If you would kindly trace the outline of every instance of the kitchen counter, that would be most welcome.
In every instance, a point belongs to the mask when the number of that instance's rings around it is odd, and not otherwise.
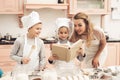
[[[109,42],[120,42],[120,38],[114,39],[116,38],[110,38],[106,41]]]
[[[10,45],[14,44],[14,41],[0,41],[0,45]]]
[[[57,74],[58,78],[57,80],[64,80],[62,79],[67,80],[119,80],[120,78],[120,66],[109,66],[111,67],[104,68],[100,68],[96,69],[92,68],[86,69],[78,69],[78,73],[73,75],[72,76],[69,72],[69,76],[68,73],[63,73],[67,75],[62,76],[58,75]],[[55,73],[55,70],[51,69],[52,70],[49,69],[44,71],[39,72],[35,75],[25,74],[28,75],[29,80],[32,80],[36,78],[42,78],[43,76],[43,74],[47,73],[48,75],[49,71],[51,73],[50,71],[54,71]],[[11,72],[8,72],[7,74],[6,72],[2,78],[0,78],[0,80],[13,80],[13,78],[18,77],[16,76],[23,73],[17,73],[17,75],[11,75]]]
[[[0,45],[10,45],[14,44],[15,39],[13,40],[9,40],[11,41],[5,40],[0,41]],[[44,44],[56,43],[58,41],[56,40],[48,40],[42,39],[44,42]]]

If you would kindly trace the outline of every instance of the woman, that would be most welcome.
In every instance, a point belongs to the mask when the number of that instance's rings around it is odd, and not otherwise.
[[[27,32],[28,30],[27,34],[24,35],[18,38],[17,39],[14,44],[11,52],[11,55],[10,55],[12,59],[16,61],[18,63],[17,68],[20,68],[22,70],[28,71],[27,72],[36,70],[37,69],[43,69],[45,66],[45,49],[43,41],[39,38],[39,35],[41,31],[42,27],[42,23],[40,19],[39,20],[39,15],[38,13],[33,11],[33,12],[26,16],[22,17],[22,20],[21,18],[24,27],[27,27]]]
[[[78,13],[73,17],[74,25],[74,30],[73,35],[72,35],[70,40],[71,42],[75,42],[79,39],[81,39],[85,40],[85,47],[86,45],[85,50],[86,55],[85,62],[85,67],[88,68],[92,68],[90,67],[96,68],[103,65],[107,55],[106,51],[105,53],[106,40],[105,36],[102,30],[96,28],[96,29],[94,28],[92,23],[90,21],[88,15],[87,15],[83,13]]]

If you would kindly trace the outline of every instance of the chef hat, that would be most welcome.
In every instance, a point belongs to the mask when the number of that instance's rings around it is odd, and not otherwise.
[[[70,28],[69,27],[70,19],[66,18],[57,18],[56,23],[56,25],[58,29],[63,26]]]
[[[70,37],[73,31],[73,24],[71,20],[67,18],[57,18],[56,22],[56,26],[57,30],[56,28],[57,36],[58,38],[58,31],[60,27],[64,26],[68,28],[69,32],[69,37]]]
[[[23,16],[21,19],[22,22],[24,27],[28,27],[26,28],[28,29],[34,25],[38,23],[42,22],[39,18],[39,14],[37,12],[33,11],[28,15],[26,16]]]

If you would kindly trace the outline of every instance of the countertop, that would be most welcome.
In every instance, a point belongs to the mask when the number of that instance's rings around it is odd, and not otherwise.
[[[77,74],[70,73],[72,72],[67,71],[64,72],[64,75],[56,75],[59,77],[57,77],[58,79],[57,80],[64,80],[62,79],[67,80],[79,80],[77,79],[82,80],[119,80],[120,78],[120,66],[111,66],[110,67],[102,68],[93,69],[95,68],[80,69],[77,69],[79,70],[75,73]],[[35,75],[32,75],[28,73],[29,74],[23,73],[18,73],[14,75],[11,75],[11,72],[8,72],[4,74],[4,77],[3,75],[1,79],[0,77],[0,80],[13,80],[13,78],[21,78],[23,77],[19,76],[24,74],[25,78],[23,78],[28,80],[29,77],[29,80],[32,80],[36,78],[43,78],[48,75],[52,72],[55,74],[57,72],[53,69],[46,69],[46,70],[39,72]],[[50,80],[54,79],[56,80],[56,78],[54,75],[55,78],[51,77],[53,78],[50,78]],[[69,72],[69,74],[67,73]]]
[[[0,41],[0,45],[13,45],[15,40],[17,39],[13,39],[11,40],[2,40]],[[56,43],[58,41],[56,40],[48,40],[42,39],[44,42],[44,44]]]
[[[106,41],[109,42],[120,42],[120,38],[115,38],[117,39],[113,38],[110,38]]]

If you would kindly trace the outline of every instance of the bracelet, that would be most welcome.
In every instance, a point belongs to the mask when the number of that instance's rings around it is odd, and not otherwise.
[[[84,53],[83,57],[86,57],[86,53]]]
[[[53,60],[49,60],[48,58],[48,61],[51,65],[53,62]]]
[[[22,60],[21,63],[22,64],[23,64]]]

